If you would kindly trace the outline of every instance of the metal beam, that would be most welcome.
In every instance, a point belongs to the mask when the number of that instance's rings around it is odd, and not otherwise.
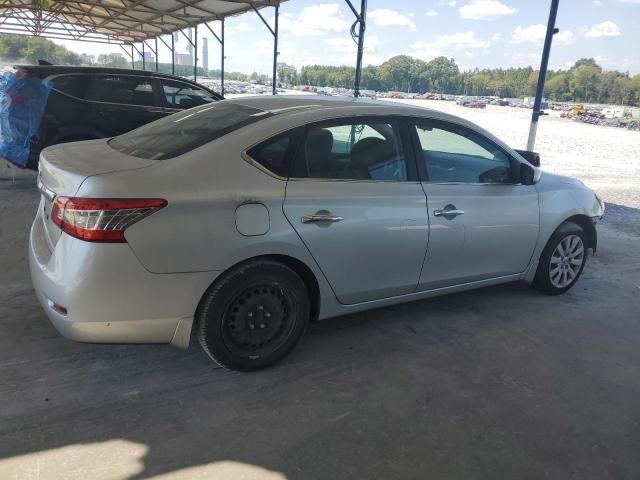
[[[194,77],[193,81],[196,82],[197,80],[197,76],[198,54],[198,36],[197,25],[195,25],[194,28]]]
[[[539,118],[542,113],[540,109],[544,91],[544,86],[552,42],[554,34],[560,32],[555,26],[558,8],[559,4],[559,0],[551,0],[551,5],[541,62],[532,116],[527,145],[527,151],[533,151],[535,147],[535,143]]]
[[[277,95],[277,72],[278,48],[279,21],[279,5],[275,5],[274,36],[274,43],[273,64],[272,87],[272,95]]]
[[[208,23],[204,23],[205,26],[219,43],[221,47],[221,79],[220,94],[224,97],[224,87],[225,49],[225,42],[224,38],[225,34],[225,29],[224,18],[221,22],[221,33],[219,36]]]
[[[225,62],[225,22],[222,18],[221,25],[221,42],[220,40],[221,46],[221,82],[220,95],[224,96],[224,84]]]
[[[208,2],[204,0],[167,0],[159,3],[146,0],[132,0],[125,2],[114,2],[103,0],[81,0],[73,2],[62,0],[36,1],[28,0],[0,0],[0,7],[3,17],[12,16],[16,22],[12,29],[24,34],[81,40],[103,43],[130,43],[148,40],[205,22],[221,20],[229,16],[280,4],[281,0],[225,0],[226,5],[220,11],[217,2]],[[167,5],[161,9],[160,4]]]
[[[272,94],[275,95],[277,94],[277,68],[278,46],[278,40],[279,8],[279,2],[275,6],[275,11],[274,28],[272,28],[264,17],[256,7],[252,3],[252,8],[264,24],[274,37],[273,63],[272,84]]]

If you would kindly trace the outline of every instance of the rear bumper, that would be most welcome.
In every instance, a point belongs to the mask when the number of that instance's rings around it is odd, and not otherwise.
[[[29,247],[29,259],[32,282],[39,301],[54,326],[63,336],[76,341],[98,343],[174,343],[186,348],[194,314],[201,297],[216,276],[216,272],[181,273],[175,274],[153,274],[144,269],[127,244],[104,244],[85,242],[63,233],[52,252],[46,241],[42,217],[39,213],[31,228]],[[67,309],[67,315],[63,314],[53,308],[54,303]]]

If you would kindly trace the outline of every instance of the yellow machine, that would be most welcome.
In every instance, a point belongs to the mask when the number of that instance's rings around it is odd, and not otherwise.
[[[575,105],[571,110],[571,115],[576,116],[580,116],[586,113],[586,109],[585,108],[583,105]]]

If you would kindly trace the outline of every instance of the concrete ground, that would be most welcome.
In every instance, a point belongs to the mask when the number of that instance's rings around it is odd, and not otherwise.
[[[61,337],[46,320],[31,289],[26,258],[26,236],[38,198],[33,173],[19,173],[15,181],[0,180],[0,479],[119,479],[123,478],[300,479],[639,479],[640,466],[640,232],[628,224],[640,224],[640,211],[629,206],[604,221],[600,228],[600,249],[574,290],[560,297],[544,297],[519,284],[500,286],[333,319],[313,326],[294,353],[279,367],[250,375],[216,369],[195,344],[186,352],[167,346],[121,346],[76,344]]]

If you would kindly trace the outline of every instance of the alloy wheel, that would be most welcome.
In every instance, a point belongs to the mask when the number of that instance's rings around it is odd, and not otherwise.
[[[559,289],[564,288],[570,285],[575,281],[579,274],[585,259],[585,250],[583,242],[580,236],[573,234],[565,237],[558,243],[551,256],[549,268],[549,278],[552,285]]]

